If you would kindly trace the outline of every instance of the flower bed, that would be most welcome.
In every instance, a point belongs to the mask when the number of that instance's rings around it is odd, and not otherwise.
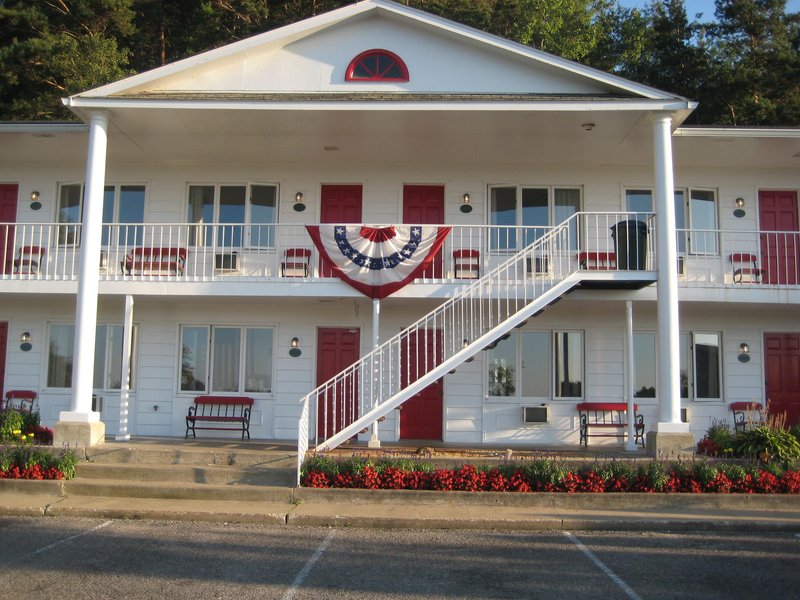
[[[437,468],[431,465],[404,461],[374,461],[355,458],[340,462],[326,457],[314,457],[305,463],[301,475],[301,485],[305,487],[412,490],[463,491],[593,493],[618,492],[785,494],[800,494],[800,470],[782,468],[772,464],[763,466],[703,461],[673,462],[649,461],[640,462],[616,461],[577,466],[553,460],[534,460],[526,463],[506,464],[496,467],[478,467],[468,464],[455,469]]]

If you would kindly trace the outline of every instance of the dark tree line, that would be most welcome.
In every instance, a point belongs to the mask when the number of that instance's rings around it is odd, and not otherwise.
[[[405,0],[401,3],[701,102],[691,121],[699,124],[800,126],[800,13],[786,13],[786,0],[717,0],[715,15],[687,15],[683,0],[655,0],[644,11],[622,8],[613,0]],[[352,3],[345,0],[0,0],[0,120],[47,120],[72,118],[61,105],[60,98]]]

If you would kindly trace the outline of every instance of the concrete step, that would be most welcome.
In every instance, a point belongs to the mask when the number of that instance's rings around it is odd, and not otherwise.
[[[114,444],[105,444],[86,449],[86,458],[92,463],[115,464],[136,464],[209,465],[242,467],[257,466],[268,468],[296,468],[296,450],[278,449],[206,448],[176,447],[163,446],[151,447],[127,447]]]
[[[75,496],[194,500],[209,501],[271,502],[292,503],[293,491],[290,487],[238,484],[172,483],[153,481],[126,481],[103,479],[83,479],[78,478],[64,482],[63,487],[66,497]]]
[[[136,482],[163,482],[209,484],[244,484],[258,486],[293,486],[296,479],[296,468],[251,466],[246,467],[209,465],[140,463],[136,464],[83,462],[76,465],[76,476],[80,479],[97,479]]]

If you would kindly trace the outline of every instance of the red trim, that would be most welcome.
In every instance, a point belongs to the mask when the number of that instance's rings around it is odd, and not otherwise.
[[[435,258],[451,229],[450,226],[438,226],[436,237],[427,256],[407,277],[400,281],[374,286],[360,282],[347,276],[328,256],[320,234],[320,226],[307,225],[306,228],[319,252],[323,265],[329,268],[331,273],[366,296],[375,299],[381,299],[387,297],[407,285],[428,267]]]
[[[405,82],[409,81],[409,71],[403,60],[396,54],[390,51],[383,49],[370,49],[359,54],[351,61],[346,70],[345,81],[390,81]],[[381,71],[373,73],[371,77],[359,77],[354,75],[356,68],[367,58],[374,56],[389,58],[390,62],[384,69],[381,64]],[[403,74],[399,77],[388,77],[384,74],[394,66],[399,67]]]

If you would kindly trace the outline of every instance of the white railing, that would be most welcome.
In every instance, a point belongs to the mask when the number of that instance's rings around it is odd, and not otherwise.
[[[123,224],[107,224],[103,226],[102,251],[100,258],[100,278],[105,281],[132,280],[185,281],[276,280],[310,280],[326,276],[321,270],[318,253],[304,225],[278,224],[226,224],[210,225],[157,223],[137,225]],[[81,232],[81,225],[45,223],[40,224],[0,223],[0,252],[0,274],[3,279],[47,280],[77,280]],[[550,227],[476,226],[453,225],[438,259],[421,277],[421,281],[450,281],[475,278],[506,259],[508,255],[544,234]],[[478,269],[462,268],[461,263],[476,264]],[[470,255],[469,260],[459,260]]]
[[[578,213],[558,226],[549,230],[527,247],[516,253],[475,282],[456,291],[453,297],[343,371],[313,390],[301,400],[303,407],[299,423],[298,470],[312,438],[318,451],[330,450],[371,424],[453,368],[472,357],[565,293],[581,279],[582,247],[591,247],[597,259],[601,251],[616,254],[609,243],[611,228],[630,215],[617,213]],[[647,216],[645,233],[632,242],[630,252],[637,257],[648,252],[647,231],[652,228],[653,217]],[[314,420],[314,436],[310,435],[312,416]],[[638,229],[633,222],[631,230]]]
[[[800,287],[800,233],[794,232],[764,231],[696,230],[686,229],[677,231],[679,262],[678,267],[681,284],[685,286],[708,287],[768,287],[777,286],[785,288]]]

